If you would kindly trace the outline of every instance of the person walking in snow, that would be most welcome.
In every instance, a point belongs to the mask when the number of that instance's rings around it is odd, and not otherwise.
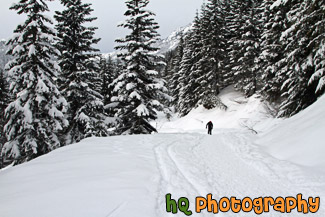
[[[208,134],[211,135],[212,135],[213,124],[212,121],[209,121],[206,126],[206,127],[208,130]]]

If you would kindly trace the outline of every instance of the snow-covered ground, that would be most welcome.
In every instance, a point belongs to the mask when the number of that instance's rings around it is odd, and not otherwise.
[[[275,120],[269,115],[265,106],[257,97],[246,99],[230,87],[221,94],[222,101],[229,107],[227,111],[216,109],[208,111],[201,107],[194,110],[184,118],[175,117],[169,122],[162,118],[155,124],[161,133],[152,135],[127,136],[104,138],[89,138],[77,144],[62,148],[20,166],[0,171],[0,217],[145,217],[174,216],[166,213],[165,195],[171,193],[173,198],[186,197],[190,199],[193,216],[215,216],[204,211],[200,214],[195,213],[194,201],[196,196],[206,196],[209,192],[216,198],[236,196],[241,199],[245,197],[292,196],[302,193],[304,198],[320,196],[321,200],[320,210],[314,214],[299,214],[295,211],[290,214],[282,214],[272,210],[260,216],[285,216],[306,216],[325,217],[325,207],[322,202],[325,195],[325,175],[324,146],[322,141],[325,124],[324,108],[325,104],[325,97],[295,117],[285,120]],[[254,212],[248,213],[241,212],[236,214],[230,212],[217,214],[217,216],[257,216]],[[206,135],[205,123],[212,120],[215,127],[212,136]],[[175,216],[186,216],[180,213]],[[256,135],[250,128],[258,132]]]

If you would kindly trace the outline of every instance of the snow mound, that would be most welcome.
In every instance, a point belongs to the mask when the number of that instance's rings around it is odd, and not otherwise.
[[[158,173],[156,165],[147,163],[153,155],[144,151],[150,151],[150,142],[142,143],[146,136],[130,136],[126,137],[92,138],[86,139],[79,143],[61,148],[27,163],[15,167],[0,171],[0,217],[40,217],[44,216],[63,217],[82,217],[119,215],[120,216],[130,216],[129,210],[133,210],[139,216],[155,216],[148,207],[155,207],[154,195],[158,180],[152,173]],[[139,201],[147,205],[139,207]]]
[[[288,119],[277,121],[267,128],[264,133],[260,135],[260,138],[257,142],[263,146],[265,150],[275,157],[281,160],[285,160],[293,162],[293,163],[308,167],[314,167],[312,169],[322,169],[323,174],[325,174],[325,156],[324,158],[325,150],[324,140],[325,124],[325,114],[324,110],[325,106],[325,96],[322,96],[317,102],[298,114]]]

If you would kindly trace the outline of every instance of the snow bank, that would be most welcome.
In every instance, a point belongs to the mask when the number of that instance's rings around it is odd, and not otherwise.
[[[257,142],[262,145],[265,150],[275,157],[282,160],[287,160],[299,165],[321,169],[322,168],[325,173],[325,156],[324,158],[325,150],[324,136],[325,128],[325,96],[322,96],[318,101],[303,111],[291,118],[280,121],[274,121],[272,125],[261,135]]]
[[[155,216],[154,208],[156,201],[154,200],[159,180],[157,176],[158,170],[155,164],[149,163],[154,161],[151,142],[141,143],[148,136],[129,136],[127,137],[93,138],[86,139],[79,143],[64,147],[22,165],[0,171],[0,217],[62,217],[125,216],[130,216],[130,210],[137,214],[133,217],[148,216]]]

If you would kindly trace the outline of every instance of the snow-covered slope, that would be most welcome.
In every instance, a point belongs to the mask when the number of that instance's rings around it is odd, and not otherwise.
[[[309,107],[292,118],[280,121],[276,124],[274,124],[261,135],[258,143],[262,145],[267,152],[276,157],[282,160],[287,160],[297,164],[305,166],[311,169],[321,169],[325,176],[325,141],[324,137],[325,127],[325,96],[322,96],[319,100]]]
[[[7,217],[100,217],[109,216],[122,217],[129,216],[136,217],[169,216],[165,209],[165,195],[171,193],[173,198],[188,197],[192,205],[190,209],[194,211],[193,203],[196,196],[205,196],[211,192],[215,198],[235,196],[242,199],[248,196],[254,198],[262,196],[294,196],[301,192],[305,197],[325,196],[323,187],[316,186],[305,178],[305,185],[312,185],[313,189],[302,185],[297,185],[286,178],[282,171],[270,170],[264,163],[264,159],[252,159],[246,143],[250,133],[240,131],[220,130],[212,136],[200,134],[161,134],[146,136],[131,136],[104,138],[91,138],[74,145],[60,149],[26,164],[0,172],[0,216]],[[236,216],[241,217],[256,216],[252,213],[242,213],[235,214],[231,212],[227,215],[220,214],[219,216]],[[321,217],[325,215],[324,205],[319,212],[311,216]],[[272,211],[261,216],[279,217],[279,213]],[[306,215],[294,212],[285,216],[301,217]],[[284,162],[278,162],[273,166],[289,168]],[[201,214],[193,214],[193,216],[207,216],[206,210]],[[292,168],[295,173],[300,172],[296,168]],[[186,216],[180,213],[175,216]]]
[[[117,54],[119,53],[115,51],[115,52],[106,53],[102,53],[102,57],[108,59],[109,58],[113,59],[117,59]]]
[[[180,28],[171,33],[168,37],[159,41],[158,40],[157,46],[160,50],[159,51],[160,54],[163,54],[169,51],[175,50],[182,36],[184,36],[191,30],[192,26],[192,24],[189,25],[184,27],[182,27]]]
[[[228,107],[227,112],[216,109],[208,111],[203,108],[197,108],[184,118],[174,118],[169,122],[162,120],[157,122],[161,133],[153,135],[123,136],[104,138],[89,138],[77,144],[61,148],[37,159],[19,166],[0,171],[0,217],[129,217],[186,216],[182,214],[172,215],[166,213],[165,195],[171,193],[173,198],[188,197],[191,203],[190,210],[195,211],[194,203],[195,197],[212,193],[214,198],[229,197],[236,196],[239,200],[245,197],[292,196],[302,193],[304,198],[313,197],[325,197],[325,183],[323,158],[319,156],[325,153],[321,141],[325,118],[322,114],[325,102],[324,97],[297,116],[286,120],[275,120],[268,115],[265,107],[256,96],[247,99],[230,87],[221,93],[222,100]],[[325,206],[322,201],[318,213],[305,215],[294,211],[289,214],[278,213],[271,208],[270,213],[262,213],[261,217],[301,217],[299,216],[325,217]],[[258,216],[253,212],[230,213],[219,213],[218,216],[232,216],[245,217]],[[210,119],[216,124],[212,136],[206,135],[205,125]],[[194,212],[192,216],[217,216],[203,211],[200,215]],[[257,135],[246,127],[259,131]],[[305,158],[302,162],[295,162],[295,160]]]

